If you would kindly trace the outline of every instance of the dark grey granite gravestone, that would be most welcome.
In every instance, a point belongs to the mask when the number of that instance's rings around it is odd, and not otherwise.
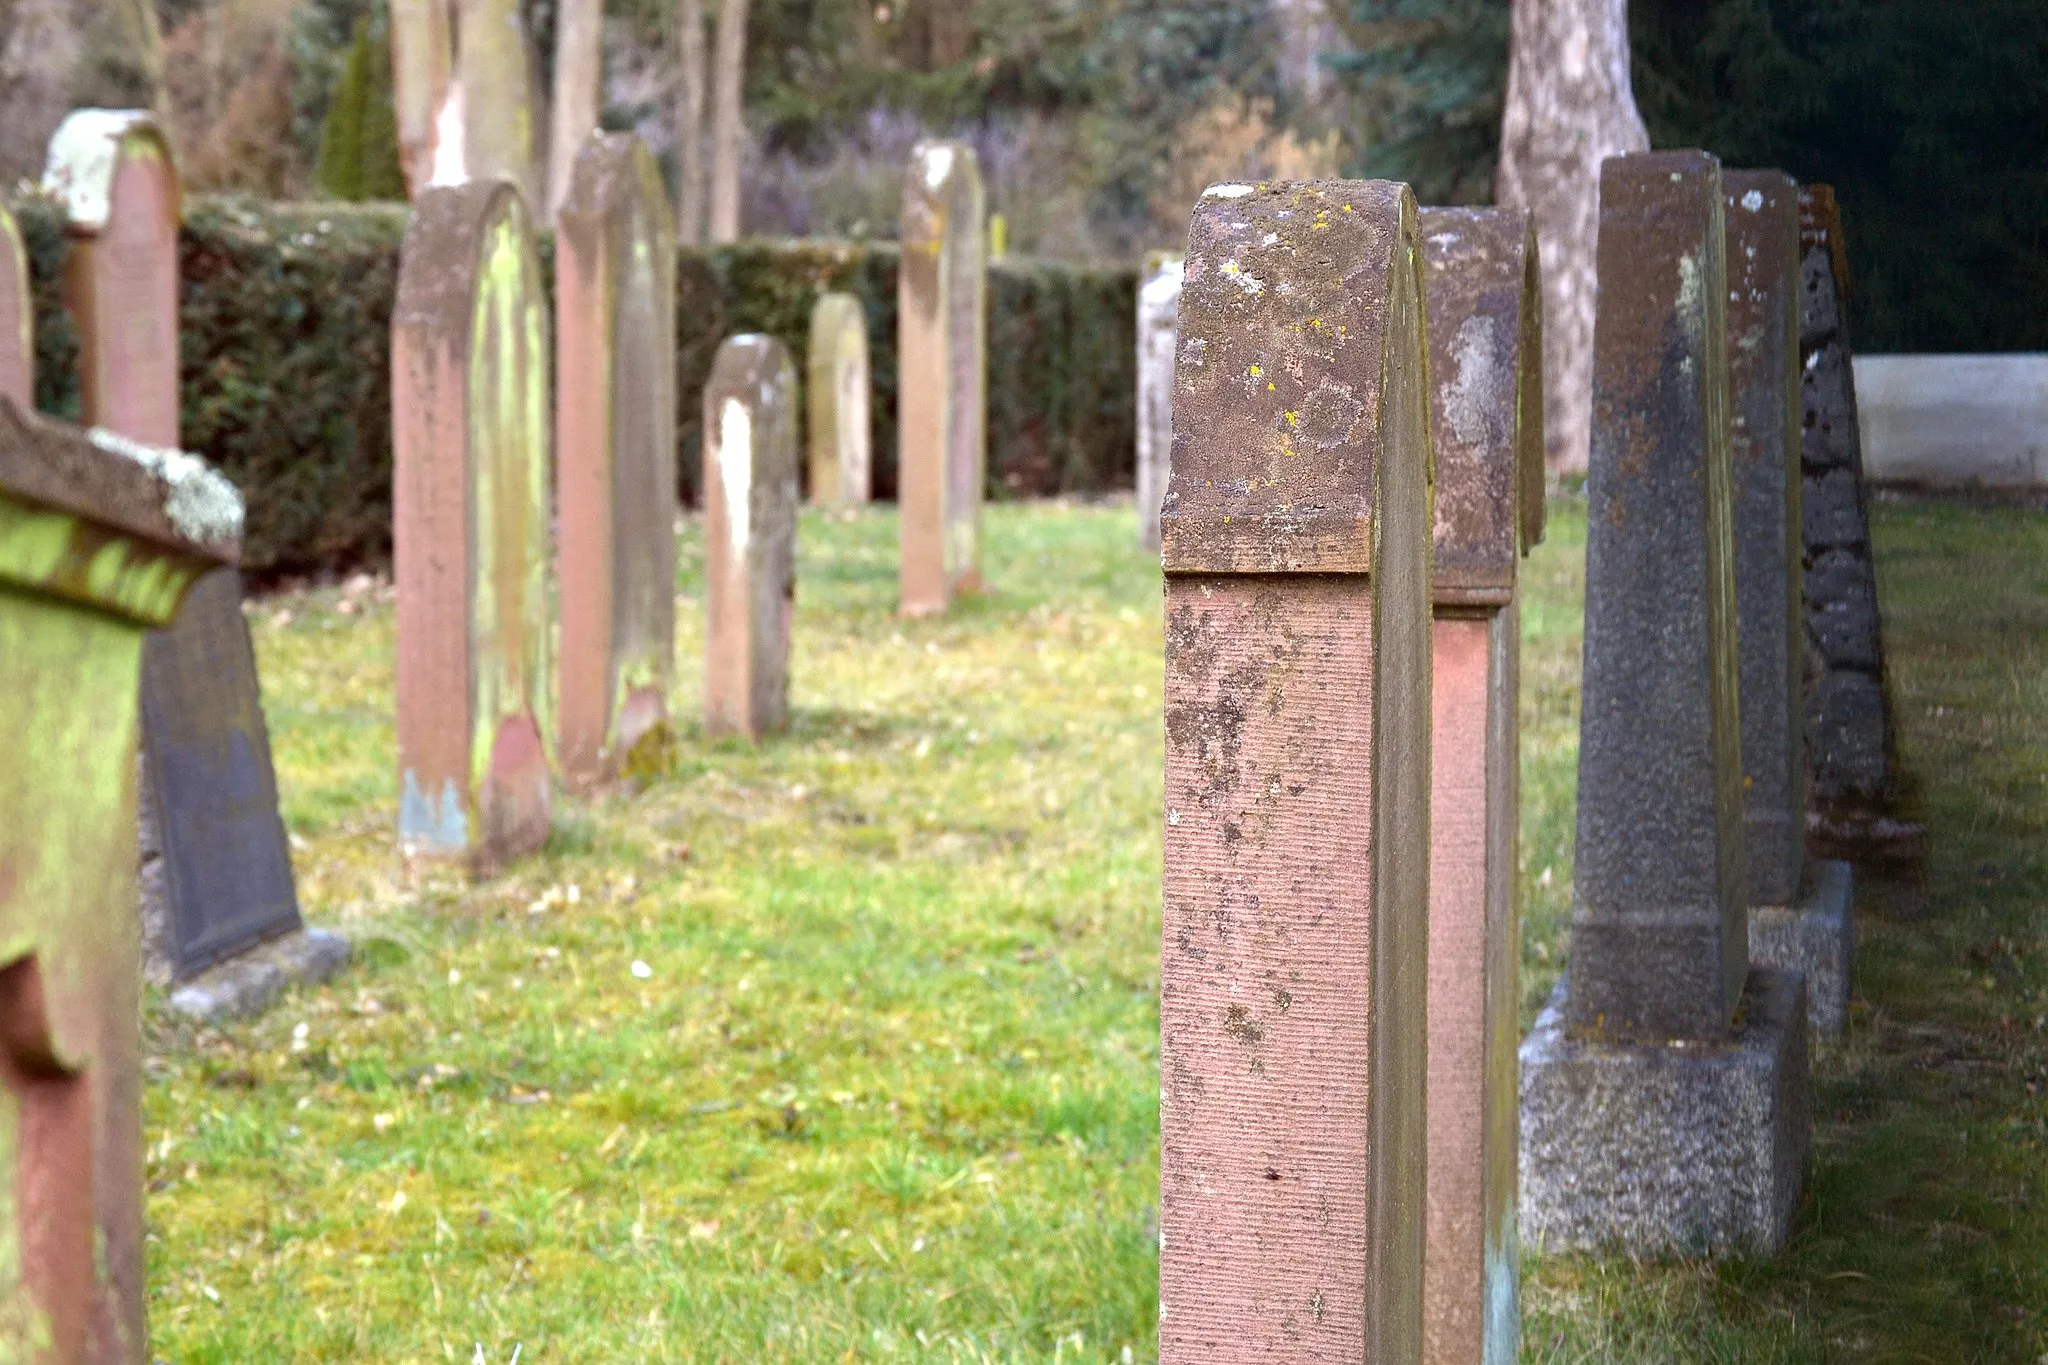
[[[1852,956],[1851,879],[1847,865],[1825,864],[1809,869],[1805,856],[1804,623],[1802,592],[1800,329],[1800,262],[1798,186],[1779,171],[1726,171],[1723,176],[1728,280],[1727,320],[1736,589],[1739,624],[1741,745],[1751,960],[1798,971],[1806,977],[1809,1022],[1816,1034],[1836,1035],[1845,1018]]]
[[[1723,189],[1718,161],[1697,151],[1610,158],[1602,172],[1575,888],[1569,973],[1521,1049],[1520,1227],[1527,1243],[1549,1251],[1614,1245],[1635,1254],[1775,1249],[1786,1237],[1803,1178],[1811,1121],[1803,977],[1749,964],[1734,558]]]

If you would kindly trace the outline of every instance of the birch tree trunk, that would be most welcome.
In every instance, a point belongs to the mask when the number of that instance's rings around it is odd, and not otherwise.
[[[704,152],[704,129],[706,94],[706,65],[703,0],[677,0],[677,40],[679,71],[677,122],[678,158],[676,225],[679,244],[694,245],[702,241],[708,185]]]
[[[437,120],[452,83],[452,37],[448,0],[390,0],[389,15],[393,65],[393,87],[400,159],[409,196],[416,198],[432,177],[437,139]]]
[[[1649,149],[1648,135],[1632,95],[1626,0],[1514,0],[1509,81],[1502,131],[1497,197],[1502,205],[1527,209],[1535,220],[1541,250],[1547,461],[1553,471],[1584,472],[1589,453],[1600,168],[1606,157]]]
[[[744,147],[743,94],[749,0],[721,0],[716,39],[715,87],[713,111],[713,160],[709,218],[709,239],[715,243],[736,241],[740,231],[740,170]]]
[[[602,0],[559,0],[554,61],[554,90],[548,188],[547,221],[552,224],[568,192],[575,160],[598,123],[602,72]]]

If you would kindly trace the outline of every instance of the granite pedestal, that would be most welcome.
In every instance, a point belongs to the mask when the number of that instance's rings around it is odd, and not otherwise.
[[[1826,1038],[1838,1037],[1845,1025],[1852,982],[1853,936],[1853,869],[1848,862],[1815,859],[1807,864],[1808,879],[1802,899],[1792,906],[1751,906],[1749,921],[1750,956],[1753,964],[1801,972],[1805,976],[1809,1026],[1813,1033]]]

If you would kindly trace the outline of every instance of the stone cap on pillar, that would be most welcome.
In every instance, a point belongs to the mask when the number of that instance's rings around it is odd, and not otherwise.
[[[1523,209],[1425,208],[1419,212],[1426,282],[1438,496],[1435,508],[1434,601],[1439,606],[1500,607],[1513,600],[1518,559],[1544,536],[1544,436],[1540,272],[1534,224]]]
[[[1428,486],[1435,482],[1432,454],[1387,450],[1388,433],[1428,429],[1426,412],[1412,424],[1387,408],[1409,400],[1415,386],[1398,381],[1407,359],[1393,342],[1396,308],[1422,306],[1417,210],[1409,187],[1388,181],[1311,181],[1269,184],[1218,184],[1207,189],[1194,212],[1181,301],[1171,471],[1161,518],[1162,558],[1167,573],[1373,573],[1377,567],[1380,504],[1389,459],[1420,457]]]
[[[177,188],[175,149],[168,134],[154,114],[141,110],[80,109],[69,113],[50,142],[41,188],[64,206],[69,232],[81,236],[96,236],[108,225],[115,173],[124,153],[136,151],[160,157],[174,169],[171,179],[173,217],[183,222],[183,199]]]

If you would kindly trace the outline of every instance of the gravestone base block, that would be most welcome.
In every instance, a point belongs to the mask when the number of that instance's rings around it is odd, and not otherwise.
[[[1809,1029],[1815,1037],[1838,1038],[1845,1024],[1850,993],[1853,950],[1853,870],[1845,861],[1818,861],[1810,864],[1811,878],[1808,894],[1798,906],[1749,908],[1749,951],[1754,964],[1803,973],[1805,979]]]
[[[1770,1253],[1785,1244],[1802,1188],[1810,1147],[1811,1093],[1803,980],[1795,973],[1753,966],[1728,1043],[1612,1044],[1573,1039],[1563,1028],[1568,980],[1562,981],[1521,1047],[1520,1236],[1524,1245],[1545,1253],[1616,1248],[1632,1255]]]
[[[351,943],[345,936],[331,931],[309,928],[286,934],[193,977],[170,992],[168,1004],[175,1013],[206,1024],[261,1014],[290,986],[322,983],[337,974],[350,961]]]

